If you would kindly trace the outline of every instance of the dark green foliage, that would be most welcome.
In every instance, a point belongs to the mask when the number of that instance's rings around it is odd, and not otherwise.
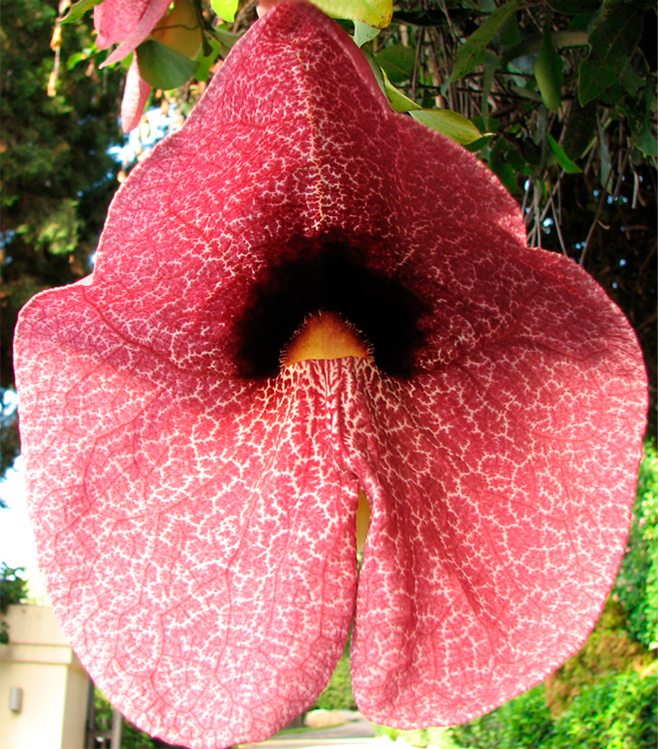
[[[0,389],[0,477],[3,476],[12,465],[20,450],[17,425],[17,411],[7,401],[7,394]],[[4,507],[4,501],[0,495],[0,508]],[[2,491],[2,484],[0,484],[0,491]]]
[[[344,710],[353,710],[357,709],[351,686],[350,667],[349,658],[343,656],[338,663],[327,686],[318,698],[311,709]]]
[[[38,291],[77,280],[89,271],[89,256],[95,249],[108,205],[115,190],[118,167],[106,150],[121,139],[117,118],[123,76],[119,70],[99,72],[93,62],[86,59],[91,45],[91,32],[86,22],[65,26],[62,62],[56,96],[48,96],[47,89],[56,56],[49,46],[59,3],[55,0],[1,0],[2,25],[0,29],[2,104],[0,151],[2,155],[2,199],[0,217],[0,262],[2,267],[0,389],[14,387],[11,357],[13,332],[19,308]],[[0,449],[3,473],[12,463],[17,453],[18,441],[15,416],[3,416],[0,426]],[[67,70],[67,62],[77,60],[81,63]]]
[[[627,628],[630,634],[647,648],[656,647],[658,643],[658,455],[655,442],[646,445],[644,459],[641,466],[633,520],[629,537],[628,550],[621,566],[615,586],[615,593],[628,614]]]
[[[155,740],[146,733],[139,730],[131,723],[124,719],[122,727],[121,749],[153,749],[158,746]],[[112,727],[112,716],[113,710],[111,705],[105,696],[95,687],[94,697],[95,719],[95,729],[99,732],[110,732]]]
[[[602,14],[597,20],[589,37],[590,52],[579,66],[579,99],[582,106],[604,93],[619,77],[627,66],[636,50],[641,38],[645,8],[636,0],[618,1],[604,0]]]
[[[3,561],[0,565],[0,614],[5,614],[9,605],[20,603],[27,597],[27,581],[21,577],[21,573],[25,569],[21,567],[15,568],[8,567]],[[5,644],[9,642],[9,636],[8,627],[5,621],[0,618],[0,644]]]
[[[534,749],[543,745],[547,745],[553,732],[553,722],[550,711],[546,702],[543,685],[539,685],[502,706],[499,711],[499,718],[501,729],[501,737],[499,749]]]
[[[497,710],[460,726],[451,727],[450,732],[457,746],[473,749],[535,749],[546,745],[553,733],[553,721],[544,694],[544,686],[540,685],[507,703]]]
[[[3,561],[0,565],[0,613],[6,613],[8,606],[14,604],[19,603],[24,600],[27,594],[27,581],[21,577],[21,573],[25,569],[21,567],[15,568],[8,567]]]
[[[494,711],[461,725],[453,726],[450,730],[451,735],[458,747],[468,747],[468,749],[493,749],[500,746],[503,735],[503,728],[499,714],[499,711]]]
[[[643,669],[650,665],[653,659],[647,649],[631,637],[627,630],[627,614],[617,601],[610,597],[596,626],[581,650],[573,656],[546,680],[546,694],[548,702],[554,713],[561,712],[570,706],[576,696],[586,689],[595,685],[599,679],[611,673],[620,673],[633,668]]]
[[[555,723],[555,737],[546,745],[547,749],[640,749],[654,749],[657,744],[656,722],[658,717],[656,707],[656,692],[658,684],[654,667],[653,674],[642,674],[632,671],[619,674],[610,674],[577,696],[569,709],[559,716]]]
[[[457,746],[469,749],[651,749],[656,746],[656,676],[654,667],[653,673],[643,674],[633,671],[617,674],[609,674],[592,685],[583,689],[567,710],[554,719],[546,703],[543,684],[511,701],[494,712],[463,725],[451,728],[450,733]]]

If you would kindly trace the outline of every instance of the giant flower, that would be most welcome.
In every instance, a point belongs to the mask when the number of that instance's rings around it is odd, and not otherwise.
[[[235,48],[181,132],[164,141],[121,187],[111,207],[92,275],[77,284],[39,294],[22,312],[16,346],[22,434],[31,509],[43,574],[63,629],[94,680],[131,721],[170,741],[204,749],[267,737],[309,706],[326,683],[345,645],[352,620],[352,686],[361,710],[376,722],[403,727],[456,723],[488,711],[539,681],[581,645],[602,607],[624,548],[644,423],[646,383],[638,344],[625,318],[588,275],[567,257],[528,247],[519,208],[485,167],[462,148],[390,109],[362,55],[340,28],[310,5],[284,3],[265,15]],[[371,520],[359,571],[355,529],[360,494],[371,507]]]

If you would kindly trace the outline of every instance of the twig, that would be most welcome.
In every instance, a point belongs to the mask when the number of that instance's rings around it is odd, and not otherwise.
[[[604,188],[601,189],[601,194],[594,219],[591,225],[583,247],[579,262],[580,266],[584,266],[585,257],[592,237],[595,229],[598,223],[600,214],[607,194]]]

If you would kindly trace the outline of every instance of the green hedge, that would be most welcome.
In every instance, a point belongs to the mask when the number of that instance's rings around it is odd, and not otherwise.
[[[337,666],[326,688],[320,695],[314,704],[311,709],[344,710],[356,710],[357,706],[352,692],[350,670],[350,663],[348,657],[342,657],[338,662]]]
[[[645,455],[640,470],[637,496],[629,538],[628,549],[621,566],[615,585],[614,593],[628,613],[628,621],[626,626],[630,634],[647,648],[656,648],[658,644],[658,456],[655,441],[645,445]]]
[[[497,710],[465,724],[451,728],[450,733],[457,747],[468,747],[468,749],[537,749],[548,746],[554,730],[553,721],[545,696],[545,686],[541,684],[507,703]]]
[[[658,686],[655,667],[647,673],[627,672],[604,677],[575,697],[569,708],[554,719],[545,698],[545,686],[541,685],[507,703],[496,711],[461,726],[456,726],[449,729],[456,746],[463,749],[655,749],[658,741],[657,729],[656,692]]]
[[[547,749],[653,749],[658,745],[657,725],[656,692],[658,686],[655,667],[648,675],[635,672],[608,675],[576,697],[570,708],[560,715],[555,722],[554,736],[551,742],[546,745]]]

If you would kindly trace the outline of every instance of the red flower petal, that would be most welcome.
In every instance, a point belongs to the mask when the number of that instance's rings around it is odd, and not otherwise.
[[[145,41],[157,23],[167,11],[171,0],[104,0],[98,5],[94,6],[94,24],[97,31],[96,43],[99,49],[105,49],[114,44],[120,44],[109,56],[101,66],[102,67],[119,61],[136,49],[138,45]]]
[[[624,547],[646,408],[646,381],[635,336],[620,312],[582,270],[562,256],[526,248],[523,221],[514,202],[475,157],[402,115],[391,113],[359,51],[341,30],[311,6],[282,4],[262,19],[233,51],[181,133],[166,140],[124,183],[111,208],[92,278],[36,297],[23,311],[17,338],[18,384],[31,507],[43,568],[55,609],[72,644],[98,684],[132,721],[170,741],[205,748],[264,738],[314,701],[340,654],[357,600],[353,649],[354,687],[360,707],[372,720],[404,726],[452,723],[489,710],[542,678],[580,645],[599,613]],[[327,272],[382,316],[390,306],[380,293],[411,297],[412,336],[397,336],[407,347],[399,373],[389,368],[370,329],[343,313],[374,345],[375,364],[367,358],[300,362],[271,378],[247,377],[250,351],[272,345],[268,314],[251,314],[271,291],[285,290],[301,267],[293,301]],[[369,495],[372,517],[357,594],[354,528],[359,486]]]

